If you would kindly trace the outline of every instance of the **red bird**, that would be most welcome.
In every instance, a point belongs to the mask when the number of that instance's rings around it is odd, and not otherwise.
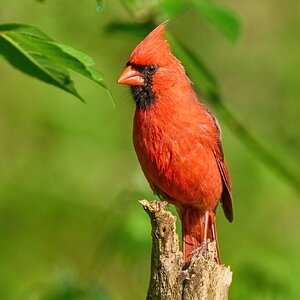
[[[230,223],[233,219],[233,213],[230,178],[222,150],[220,128],[216,119],[198,99],[191,86],[191,82],[179,60],[171,52],[169,46],[164,37],[165,22],[156,28],[135,48],[130,57],[125,69],[119,78],[117,83],[130,85],[136,108],[134,117],[133,138],[136,153],[145,176],[154,192],[161,198],[175,205],[182,223],[183,251],[185,261],[188,261],[195,250],[206,251],[207,240],[217,240],[215,223],[216,209],[220,200],[225,214]],[[217,259],[220,264],[219,252],[218,250]]]

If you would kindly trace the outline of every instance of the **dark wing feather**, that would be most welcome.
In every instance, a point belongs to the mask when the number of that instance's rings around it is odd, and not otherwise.
[[[222,177],[223,185],[223,191],[221,197],[221,201],[224,213],[227,219],[231,222],[233,221],[233,205],[231,189],[231,185],[229,172],[225,161],[222,149],[221,143],[219,143],[218,151],[214,151],[214,153],[218,166],[220,172]]]

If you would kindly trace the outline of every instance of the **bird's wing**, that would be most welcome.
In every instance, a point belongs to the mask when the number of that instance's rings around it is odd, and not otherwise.
[[[231,189],[231,185],[229,172],[225,161],[222,148],[221,143],[219,143],[218,151],[214,151],[214,153],[222,179],[223,183],[223,190],[221,198],[221,201],[225,216],[231,223],[233,220],[233,206]]]

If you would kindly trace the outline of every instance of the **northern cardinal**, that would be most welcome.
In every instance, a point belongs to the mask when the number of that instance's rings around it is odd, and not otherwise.
[[[221,201],[225,215],[231,223],[233,219],[233,213],[230,178],[224,157],[221,144],[221,131],[216,119],[198,99],[181,63],[171,52],[168,44],[164,37],[165,22],[157,27],[135,48],[130,57],[125,69],[119,78],[117,83],[129,85],[136,105],[133,129],[133,140],[136,153],[145,176],[154,192],[161,198],[175,205],[182,223],[183,253],[186,263],[190,258],[197,248],[205,253],[208,240],[217,242],[215,220],[217,204]],[[217,259],[220,264],[219,250],[217,246]]]

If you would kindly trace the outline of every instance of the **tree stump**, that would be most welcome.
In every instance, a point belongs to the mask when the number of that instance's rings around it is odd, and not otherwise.
[[[162,207],[161,202],[157,201],[148,202],[147,200],[141,200],[140,202],[150,218],[152,229],[152,241],[151,272],[150,281],[147,294],[147,300],[224,300],[228,299],[229,288],[232,280],[232,273],[229,267],[218,264],[215,259],[216,255],[216,247],[215,242],[209,242],[207,253],[205,257],[196,251],[188,264],[184,264],[182,252],[179,249],[179,243],[178,236],[176,232],[176,217]]]

